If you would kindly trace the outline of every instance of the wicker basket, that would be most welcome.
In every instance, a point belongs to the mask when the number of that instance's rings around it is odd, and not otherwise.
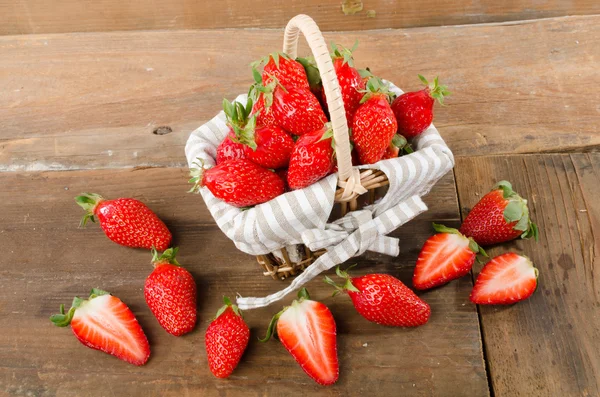
[[[296,59],[300,31],[305,36],[320,72],[330,114],[335,143],[338,172],[304,189],[293,191],[244,211],[217,200],[205,187],[199,190],[218,226],[242,251],[256,256],[264,274],[275,279],[284,279],[304,272],[304,277],[296,277],[283,294],[300,285],[320,272],[367,250],[398,256],[398,241],[385,235],[427,209],[420,197],[428,193],[432,186],[454,166],[453,156],[433,125],[412,142],[416,152],[412,154],[366,166],[352,167],[349,133],[341,92],[327,45],[316,23],[308,16],[298,15],[289,22],[285,30],[283,52]],[[216,147],[228,134],[224,113],[220,112],[216,117],[192,133],[186,145],[186,154],[190,167],[199,157],[209,166],[215,163]],[[333,245],[315,245],[311,239],[331,232],[344,235]],[[247,302],[257,298],[242,298],[242,307],[260,307],[282,297],[278,296],[252,304]],[[390,83],[390,89],[398,95],[403,92]],[[240,96],[235,100],[244,102],[246,97]],[[304,271],[311,265],[311,272]]]

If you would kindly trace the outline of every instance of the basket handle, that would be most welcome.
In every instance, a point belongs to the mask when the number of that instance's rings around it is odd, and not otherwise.
[[[336,154],[338,166],[338,185],[344,189],[342,197],[349,199],[366,192],[360,183],[360,171],[353,168],[352,163],[348,125],[339,83],[336,75],[328,48],[320,30],[312,18],[301,14],[291,19],[285,28],[283,52],[293,59],[297,58],[297,52],[299,33],[302,32],[308,43],[318,67],[326,96],[334,137]]]

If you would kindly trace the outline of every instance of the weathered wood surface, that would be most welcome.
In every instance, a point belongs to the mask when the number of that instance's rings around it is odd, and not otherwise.
[[[355,313],[347,296],[330,297],[331,288],[319,278],[307,285],[314,298],[321,299],[330,307],[337,321],[341,375],[338,384],[329,388],[320,387],[307,377],[278,342],[260,343],[255,339],[264,333],[270,317],[292,299],[262,310],[248,311],[245,316],[252,330],[252,341],[240,365],[230,380],[217,380],[208,371],[204,347],[204,331],[220,305],[221,295],[264,295],[281,288],[285,283],[263,276],[254,258],[237,250],[215,225],[200,197],[186,193],[186,170],[174,168],[137,170],[108,170],[28,173],[12,172],[0,174],[2,213],[0,241],[3,251],[0,260],[0,314],[5,320],[0,323],[0,395],[77,396],[144,395],[154,396],[217,395],[356,395],[360,394],[429,396],[489,395],[483,359],[476,308],[467,300],[472,284],[469,275],[445,288],[421,294],[432,307],[432,317],[428,324],[415,330],[383,327],[368,322]],[[97,191],[109,197],[130,195],[143,200],[162,217],[174,233],[174,241],[180,248],[180,260],[193,274],[199,286],[199,322],[193,334],[178,338],[169,335],[161,329],[144,302],[143,282],[151,270],[149,252],[122,248],[108,240],[95,224],[79,230],[77,224],[82,212],[72,199],[80,191]],[[70,303],[74,295],[85,295],[91,287],[103,287],[123,299],[134,311],[151,341],[152,354],[147,366],[138,368],[82,346],[67,329],[55,328],[47,318],[63,303]],[[432,220],[457,225],[459,214],[453,175],[449,173],[425,200],[432,209],[395,233],[401,240],[402,255],[396,259],[370,254],[358,260],[357,274],[378,271],[396,275],[409,285],[419,248],[429,234]]]
[[[92,2],[69,0],[58,2],[48,2],[41,0],[0,0],[0,35],[13,34],[85,32],[132,30],[172,29],[246,28],[281,28],[294,16],[301,13],[311,15],[325,31],[341,31],[482,23],[522,20],[572,15],[600,14],[600,6],[595,0],[581,0],[570,2],[555,0],[536,2],[521,0],[502,1],[484,0],[475,2],[467,0],[429,0],[421,1],[347,0],[326,2],[315,0],[285,2],[270,0],[255,2],[246,0],[237,2],[212,0],[193,2],[182,0],[170,0],[159,2],[148,0],[138,0],[123,2],[115,0],[103,0]],[[364,10],[353,15],[344,15],[341,4],[362,4]],[[367,10],[375,10],[375,17],[367,17]]]
[[[529,241],[517,241],[490,249],[487,253],[494,256],[511,250],[530,257],[540,272],[538,289],[529,300],[507,307],[480,307],[484,343],[492,387],[496,396],[600,396],[600,319],[598,315],[600,308],[600,200],[600,153],[505,156],[462,158],[457,159],[456,175],[460,204],[464,214],[499,180],[508,179],[522,196],[528,198],[532,217],[541,229],[539,242]],[[476,274],[482,266],[475,266]]]
[[[2,126],[0,145],[0,170],[33,170],[185,165],[183,147],[190,132],[218,112],[223,97],[232,98],[246,91],[252,79],[248,65],[252,60],[281,47],[282,32],[278,30],[210,30],[206,31],[135,32],[14,36],[0,37],[0,122]],[[456,155],[551,152],[592,150],[600,148],[600,100],[598,62],[600,55],[600,16],[562,18],[495,25],[482,25],[326,34],[327,40],[350,44],[359,38],[362,44],[356,53],[357,66],[370,66],[375,72],[409,91],[419,88],[417,72],[428,76],[439,75],[453,92],[445,107],[437,107],[435,123]],[[170,126],[174,132],[161,136],[153,135],[152,131],[159,126]]]

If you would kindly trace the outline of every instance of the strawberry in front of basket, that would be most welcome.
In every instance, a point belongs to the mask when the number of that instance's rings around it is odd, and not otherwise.
[[[153,211],[140,201],[132,198],[122,198],[111,200],[107,200],[95,193],[83,193],[74,199],[86,212],[79,226],[85,226],[88,220],[95,222],[96,218],[108,238],[116,243],[129,247],[150,249],[154,247],[162,251],[167,249],[171,243],[172,235],[166,226]]]
[[[297,61],[290,58],[285,53],[273,53],[251,64],[253,68],[257,68],[262,65],[264,65],[261,77],[263,85],[268,85],[273,79],[277,79],[282,86],[288,88],[298,88],[309,89],[309,82],[303,65]]]
[[[529,258],[513,253],[507,253],[496,257],[486,264],[478,275],[473,289],[470,296],[470,300],[476,304],[511,304],[529,298],[534,292],[537,286],[538,272]]]
[[[366,319],[377,324],[400,327],[415,327],[425,324],[429,319],[431,312],[430,306],[422,300],[399,280],[391,275],[383,274],[369,274],[359,277],[350,277],[347,271],[342,271],[339,267],[335,270],[337,275],[345,280],[344,284],[340,286],[326,276],[325,281],[336,288],[335,294],[344,291],[349,295],[357,312]]]
[[[426,85],[426,88],[419,91],[405,93],[397,97],[393,102],[391,106],[398,124],[398,133],[409,139],[417,136],[427,129],[432,122],[433,118],[433,106],[436,99],[443,106],[444,97],[451,94],[444,85],[439,85],[437,76],[431,84],[423,76],[419,75],[419,79]]]
[[[364,95],[364,91],[366,87],[366,82],[361,76],[358,70],[354,67],[354,63],[352,53],[358,45],[357,41],[351,50],[349,49],[332,43],[332,59],[335,72],[338,80],[346,114],[347,123],[351,124],[356,111],[360,105],[361,100]],[[322,96],[325,97],[324,91]]]
[[[237,366],[248,344],[250,335],[250,330],[242,317],[242,313],[236,305],[232,304],[228,297],[224,297],[224,305],[218,311],[215,318],[207,328],[205,338],[205,343],[209,367],[214,376],[221,378],[228,378]]]
[[[354,115],[352,125],[352,138],[361,164],[372,164],[381,160],[392,142],[397,130],[397,123],[389,103],[390,93],[387,86],[377,77],[371,77],[367,83],[367,92],[361,100],[361,104]]]
[[[507,181],[501,181],[475,205],[464,220],[459,230],[464,235],[472,238],[480,245],[485,246],[509,241],[520,237],[525,239],[531,237],[538,238],[538,227],[530,220],[527,201],[514,192],[511,184]]]
[[[294,190],[304,188],[318,181],[333,172],[335,161],[333,143],[333,132],[329,122],[323,128],[301,136],[297,141],[293,149],[287,174],[287,179],[289,187]]]
[[[191,178],[189,182],[194,184],[190,192],[196,191],[201,187],[206,186],[215,197],[227,203],[237,207],[248,207],[266,202],[284,193],[285,187],[284,181],[274,172],[258,165],[247,159],[238,159],[224,162],[206,170],[203,163],[194,163],[198,167],[190,169]]]
[[[274,316],[269,326],[266,337],[260,341],[265,342],[275,333],[283,345],[294,358],[305,372],[316,382],[322,385],[331,385],[337,381],[339,374],[339,366],[337,354],[336,325],[333,316],[328,308],[323,303],[311,300],[306,288],[302,288],[298,294],[298,299],[293,301],[291,305],[285,308]]]
[[[49,318],[56,326],[63,327],[70,325],[74,334],[81,343],[88,347],[105,352],[129,363],[140,366],[146,363],[150,355],[150,349],[148,341],[140,325],[131,310],[119,299],[102,290],[92,289],[88,299],[74,298],[72,306],[66,314],[64,310],[64,305],[60,305],[60,314],[53,315]]]
[[[152,312],[162,327],[169,333],[175,336],[179,336],[192,331],[195,325],[197,316],[196,301],[197,292],[195,280],[188,270],[182,267],[176,260],[177,248],[169,248],[160,256],[155,249],[151,250],[153,254],[152,262],[154,269],[151,274],[147,277],[144,288],[145,299]]]
[[[325,114],[318,100],[310,90],[310,88],[286,86],[281,84],[277,78],[273,76],[266,86],[262,84],[262,80],[259,73],[254,69],[255,82],[250,91],[250,95],[253,100],[259,100],[262,95],[264,102],[264,112],[272,112],[277,125],[293,135],[302,135],[321,128],[327,121]]]
[[[433,223],[433,228],[437,233],[428,239],[423,246],[418,258],[414,271],[413,280],[413,286],[417,289],[422,290],[431,288],[445,284],[450,281],[461,277],[467,274],[471,269],[478,253],[486,257],[487,255],[472,238],[468,238],[463,235],[456,229]]]
[[[224,111],[226,115],[228,124],[235,134],[234,142],[242,144],[244,157],[265,168],[274,169],[287,167],[294,144],[292,137],[285,131],[279,127],[275,126],[266,126],[258,124],[256,115],[250,116],[253,103],[252,99],[248,99],[245,106],[238,102],[231,103],[224,98],[223,103]]]

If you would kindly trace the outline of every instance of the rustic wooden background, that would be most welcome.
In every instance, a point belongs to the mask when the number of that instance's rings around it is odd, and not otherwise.
[[[0,1],[0,193],[0,338],[0,395],[34,396],[193,395],[324,395],[505,396],[600,396],[600,289],[598,267],[600,260],[600,64],[600,4],[596,1],[431,1],[410,2],[364,1],[362,13],[343,15],[340,2],[292,1],[282,11],[278,2],[100,1]],[[330,289],[317,279],[307,287],[332,309],[338,324],[342,374],[337,385],[323,389],[308,379],[278,343],[252,344],[231,380],[215,380],[207,370],[203,334],[223,295],[265,295],[283,285],[262,275],[253,258],[238,251],[218,230],[199,197],[187,194],[184,144],[190,132],[218,112],[223,97],[234,98],[251,84],[248,62],[281,47],[283,25],[300,11],[314,17],[331,41],[350,44],[359,39],[356,61],[407,90],[418,89],[417,73],[440,77],[454,93],[445,107],[437,107],[435,124],[456,155],[456,167],[426,197],[430,210],[394,233],[401,238],[401,257],[392,259],[370,253],[359,259],[357,273],[385,271],[410,284],[413,264],[434,220],[455,226],[496,180],[507,179],[529,200],[533,217],[542,230],[540,242],[518,241],[489,250],[494,255],[510,249],[530,256],[540,271],[540,286],[532,299],[509,307],[476,307],[468,302],[472,275],[420,295],[432,305],[433,315],[428,325],[414,330],[391,329],[368,323],[355,314],[348,299],[327,297]],[[192,334],[179,338],[168,336],[158,325],[143,301],[142,285],[150,269],[148,252],[115,246],[95,227],[76,229],[81,212],[72,199],[80,191],[97,191],[109,197],[132,196],[147,202],[169,225],[181,250],[181,262],[190,269],[200,286],[199,324]],[[92,287],[103,287],[123,299],[136,313],[153,346],[148,365],[139,369],[82,347],[67,330],[53,327],[47,318],[75,295],[84,295]],[[245,313],[254,338],[264,332],[268,319],[280,306]]]

